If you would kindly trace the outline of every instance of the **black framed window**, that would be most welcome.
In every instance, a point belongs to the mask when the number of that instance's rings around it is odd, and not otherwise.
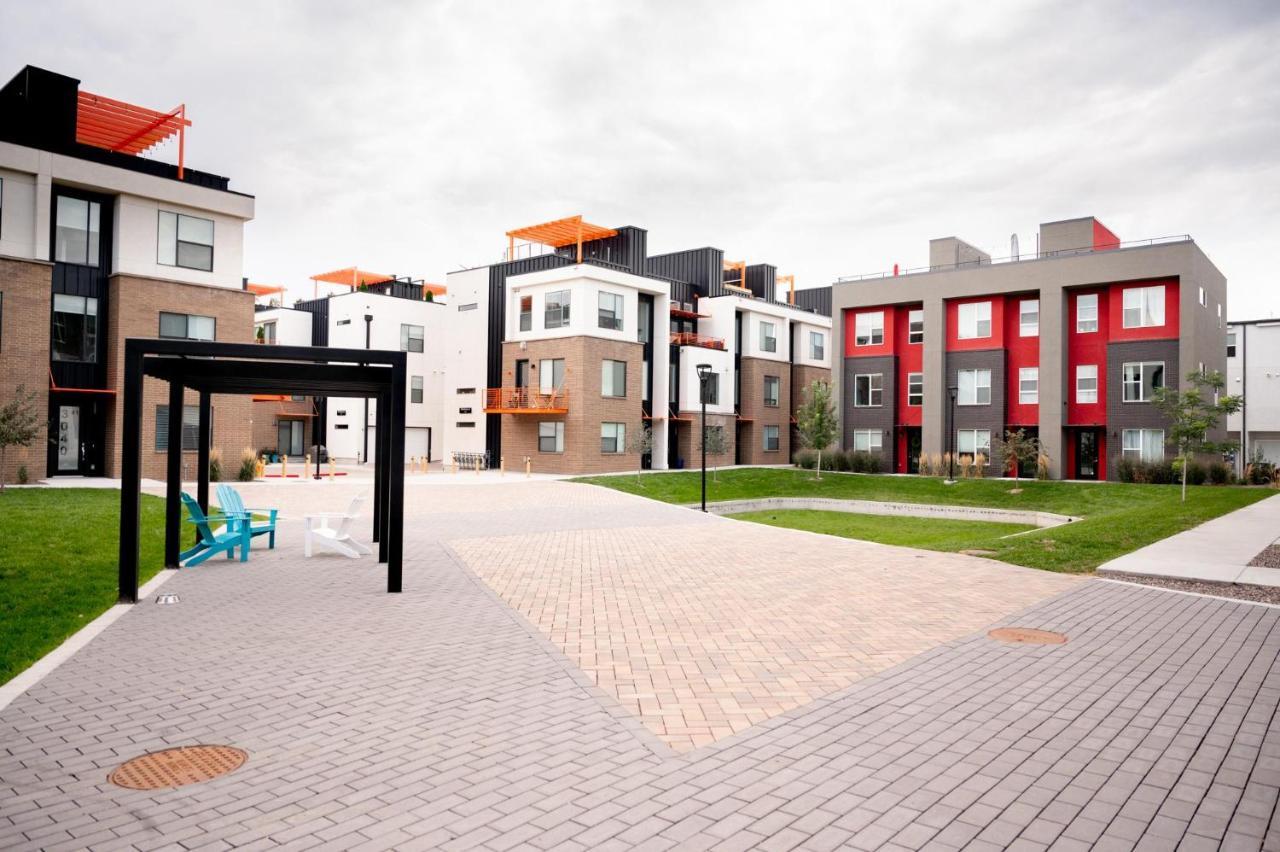
[[[61,294],[53,294],[53,329],[51,345],[52,360],[59,361],[93,363],[97,361],[98,300],[94,298]]]
[[[775,425],[767,425],[763,427],[763,450],[767,452],[777,452],[780,448],[780,427]]]
[[[570,315],[571,291],[567,290],[547,292],[545,297],[544,314],[544,328],[549,329],[569,326]]]
[[[709,405],[715,405],[719,403],[719,373],[711,373],[703,384],[704,402]]]
[[[56,199],[54,249],[54,261],[97,267],[100,261],[100,243],[101,213],[100,204],[86,199],[59,195]]]
[[[599,292],[598,324],[601,329],[619,330],[623,329],[623,315],[624,303],[622,295],[606,292]]]
[[[212,341],[216,339],[216,321],[214,317],[176,313],[161,311],[159,315],[159,337],[164,338]]]
[[[424,327],[419,325],[401,324],[401,351],[420,353],[424,351]]]
[[[780,383],[780,377],[774,376],[764,376],[764,405],[767,407],[776,407],[779,405]]]
[[[882,407],[883,392],[882,388],[883,374],[862,374],[854,376],[854,407]]]
[[[626,397],[626,361],[603,359],[602,363],[601,380],[601,395],[607,397]]]
[[[208,272],[213,271],[214,245],[214,224],[212,220],[166,211],[159,211],[158,224],[157,262],[161,265],[174,266]]]
[[[411,376],[411,394],[410,399],[411,403],[418,404],[423,403],[423,376]]]

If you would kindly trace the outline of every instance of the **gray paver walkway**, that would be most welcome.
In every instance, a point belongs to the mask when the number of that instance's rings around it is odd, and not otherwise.
[[[474,505],[460,489],[412,527],[404,595],[383,594],[384,573],[371,563],[256,553],[248,567],[216,561],[173,578],[164,588],[183,597],[179,606],[140,605],[0,715],[0,848],[658,849],[1009,848],[1280,848],[1280,715],[1280,609],[1094,581],[1080,583],[1004,622],[1064,631],[1067,645],[1035,647],[995,643],[979,633],[945,642],[883,672],[699,749],[677,755],[575,668],[561,652],[456,559],[442,541],[453,538],[688,522],[690,537],[723,522],[568,484],[491,492]],[[151,793],[112,788],[105,776],[118,762],[147,750],[198,742],[237,744],[251,754],[245,767],[214,782]]]

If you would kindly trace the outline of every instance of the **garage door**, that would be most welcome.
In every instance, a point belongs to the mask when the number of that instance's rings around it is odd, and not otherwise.
[[[405,429],[405,455],[406,459],[414,457],[428,457],[431,450],[431,428],[411,427]]]
[[[1261,452],[1265,460],[1276,464],[1280,464],[1280,439],[1267,439],[1263,440],[1256,440],[1252,442],[1253,447],[1257,450]]]

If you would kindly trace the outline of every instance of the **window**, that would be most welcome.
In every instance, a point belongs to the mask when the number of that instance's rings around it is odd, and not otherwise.
[[[1029,299],[1020,301],[1020,337],[1037,337],[1039,330],[1039,299]]]
[[[401,351],[420,353],[424,351],[424,326],[405,324],[401,324],[400,331],[400,345]]]
[[[455,392],[460,395],[473,394],[476,392],[476,388],[472,387],[460,388],[457,388]]]
[[[882,374],[869,374],[865,375],[854,375],[854,407],[882,407]]]
[[[277,324],[274,320],[257,325],[257,332],[260,333],[258,337],[263,343],[270,344],[275,344],[277,340]]]
[[[1164,459],[1164,431],[1159,429],[1124,429],[1122,436],[1122,457],[1135,458],[1141,461],[1160,461]]]
[[[547,292],[545,298],[544,321],[544,328],[549,329],[569,326],[571,293],[569,290]]]
[[[763,427],[763,450],[767,452],[777,452],[780,448],[780,427],[775,425],[767,425]]]
[[[52,360],[59,361],[94,363],[97,359],[97,322],[98,300],[94,298],[61,294],[53,294],[53,330],[51,348]]]
[[[473,408],[468,406],[469,407],[459,407],[458,413],[462,415],[468,415],[473,413]]]
[[[853,448],[855,451],[878,452],[882,451],[882,434],[880,430],[854,430],[853,437]]]
[[[199,412],[197,406],[184,406],[182,414],[182,451],[196,451],[198,447]],[[168,450],[169,433],[169,407],[165,405],[156,405],[156,417],[155,448],[157,452],[163,452]]]
[[[923,373],[908,373],[907,380],[907,405],[911,407],[920,407],[923,403]]]
[[[991,405],[991,369],[972,369],[970,370],[959,370],[957,374],[957,384],[958,388],[957,405]]]
[[[626,397],[626,362],[606,359],[602,361],[601,380],[601,395],[607,397]]]
[[[98,266],[100,262],[100,204],[83,199],[58,195],[56,202],[56,213],[54,259],[59,262]]]
[[[908,318],[908,343],[922,343],[924,338],[924,313],[922,309],[918,309],[909,311]]]
[[[650,299],[641,298],[638,305],[637,341],[643,343],[650,343],[653,311],[653,303]]]
[[[565,371],[565,359],[541,359],[539,363],[539,391],[544,394],[550,394],[559,390],[563,387]]]
[[[1076,304],[1076,333],[1090,333],[1098,331],[1098,294],[1083,294],[1077,297]]]
[[[1207,308],[1207,298],[1205,289],[1202,287],[1198,287],[1198,297],[1200,305]]]
[[[519,309],[519,331],[530,331],[532,326],[532,296],[524,296],[520,298]]]
[[[171,338],[212,341],[216,339],[216,321],[213,317],[165,312],[159,312],[159,337],[164,338]]]
[[[760,326],[760,345],[762,351],[771,352],[776,352],[777,343],[776,336],[776,327],[774,323],[761,321]]]
[[[991,302],[986,302],[965,303],[958,306],[958,339],[970,339],[989,338],[991,334]]]
[[[1038,367],[1019,368],[1019,404],[1038,404]]]
[[[349,318],[347,319],[338,320],[336,323],[337,326],[344,326],[352,324]]]
[[[410,403],[419,404],[423,403],[423,376],[411,376],[411,390]]]
[[[780,386],[780,377],[774,376],[764,376],[764,405],[767,407],[777,407],[779,404]]]
[[[1227,342],[1226,353],[1228,358],[1236,356],[1237,352],[1237,332],[1231,329],[1227,334]]]
[[[538,426],[538,446],[539,452],[550,453],[560,453],[564,451],[564,422],[540,422]]]
[[[1076,403],[1096,403],[1098,399],[1098,392],[1097,365],[1076,365]]]
[[[457,311],[460,312],[472,311],[478,309],[478,303],[474,302],[470,303],[460,304],[457,307]]]
[[[157,262],[162,265],[180,267],[211,272],[213,267],[214,224],[212,220],[164,211],[159,211]]]
[[[1165,289],[1162,285],[1152,287],[1130,288],[1123,291],[1123,328],[1157,327],[1165,324]]]
[[[705,402],[709,405],[716,405],[719,401],[719,374],[714,372],[709,375],[705,384]],[[699,381],[695,375],[695,383]]]
[[[601,453],[606,454],[620,454],[625,452],[625,424],[621,423],[602,422],[601,427]]]
[[[825,360],[825,336],[823,333],[810,331],[810,360]]]
[[[884,312],[877,312],[857,313],[855,319],[855,346],[871,346],[883,344],[884,335]]]
[[[1122,364],[1123,402],[1150,402],[1153,398],[1155,389],[1163,386],[1164,362],[1134,362]]]
[[[599,297],[598,322],[599,327],[603,329],[618,330],[623,329],[623,297],[619,294],[600,292]]]
[[[990,456],[991,442],[991,430],[979,429],[963,429],[957,431],[957,454],[975,456],[978,452]]]

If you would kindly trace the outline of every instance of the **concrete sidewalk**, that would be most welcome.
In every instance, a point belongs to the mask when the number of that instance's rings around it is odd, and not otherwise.
[[[1157,577],[1280,587],[1280,569],[1249,566],[1249,562],[1262,551],[1280,539],[1280,496],[1279,494],[1107,562],[1098,568],[1099,574],[1122,573]]]

